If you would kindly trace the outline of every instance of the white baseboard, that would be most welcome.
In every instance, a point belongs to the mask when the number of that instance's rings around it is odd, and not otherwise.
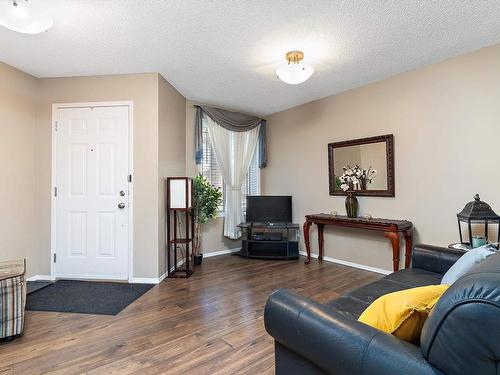
[[[52,281],[50,275],[35,275],[28,278],[27,277],[27,281]]]
[[[160,283],[166,278],[167,274],[167,272],[163,273],[158,279],[158,283]]]
[[[230,254],[240,251],[241,248],[240,247],[238,248],[228,249],[224,250],[211,252],[208,253],[204,253],[203,256],[205,258],[223,255]]]
[[[133,283],[153,284],[158,284],[162,282],[167,276],[167,272],[165,272],[158,278],[133,278],[128,282]],[[184,265],[184,259],[182,259],[182,260],[178,262],[177,267],[180,267],[183,263]],[[172,266],[171,270],[173,271],[174,268]]]
[[[393,271],[378,268],[364,265],[352,262],[342,260],[325,256],[324,255],[323,259],[328,262],[349,266],[355,268],[373,272],[382,274],[386,275],[392,273]],[[240,251],[241,248],[233,248],[235,249],[230,249],[212,252],[204,253],[205,258],[229,254],[234,253]],[[318,254],[311,253],[311,257],[318,259]],[[301,251],[299,253],[305,257],[308,253]]]
[[[166,278],[167,274],[166,272],[157,278],[136,278],[134,277],[129,280],[130,283],[145,284],[159,284]],[[213,252],[208,253],[204,254],[205,258],[229,254],[236,252],[240,250],[240,248],[236,248],[234,249],[230,249]],[[50,275],[36,275],[26,279],[29,281],[40,281],[38,280],[51,281]],[[178,267],[184,264],[184,260],[180,260],[177,265]]]
[[[162,281],[163,281],[166,276],[166,273],[165,273],[158,278],[133,278],[128,281],[131,283],[137,283],[154,284],[158,284]],[[28,278],[27,277],[27,281],[55,281],[51,279],[50,275],[35,275]],[[93,278],[91,277],[68,277],[68,278],[76,280],[81,279],[86,280],[90,280]],[[100,280],[104,280],[106,278],[99,277],[98,279]],[[110,278],[110,280],[116,280],[116,278]]]
[[[133,283],[154,284],[158,284],[162,282],[167,276],[167,272],[164,272],[160,277],[156,278],[133,278],[128,282]],[[183,263],[184,265],[184,260],[182,260],[178,262],[177,267],[180,267]],[[171,270],[173,271],[174,268],[172,266]]]
[[[355,268],[373,272],[382,274],[386,275],[392,273],[393,271],[372,267],[352,262],[342,260],[325,256],[324,255],[323,260],[329,262],[349,266]],[[167,274],[166,272],[157,278],[132,278],[128,281],[131,283],[148,284],[159,284],[166,278]],[[206,253],[204,255],[205,258],[213,257],[223,255],[231,254],[239,251],[241,248],[232,248],[234,249],[229,249]],[[50,275],[35,275],[28,278],[27,281],[51,281]],[[318,258],[318,254],[311,253],[311,257],[316,259]],[[308,254],[305,252],[300,250],[300,255],[306,256]],[[184,262],[182,259],[178,264],[180,267]]]
[[[184,264],[185,263],[185,259],[180,260],[177,264],[177,268],[178,268]],[[170,271],[173,272],[175,268],[174,266],[170,268]]]
[[[159,284],[160,282],[160,278],[132,278],[129,282],[129,283],[146,284]]]
[[[393,271],[391,271],[374,267],[364,265],[356,263],[338,259],[329,257],[327,256],[323,256],[323,260],[329,262],[343,265],[352,267],[381,274],[387,275],[393,273]],[[311,257],[316,259],[318,258],[318,254],[311,253]],[[299,251],[300,255],[307,256],[307,253],[304,251]]]
[[[158,284],[162,282],[167,276],[166,272],[158,278],[132,278],[131,283],[143,283]],[[234,249],[230,249],[213,252],[208,253],[204,254],[204,258],[234,253],[240,250],[240,248],[236,248]],[[179,261],[177,265],[177,267],[179,267],[183,265],[185,261],[184,258],[183,260]],[[171,270],[175,269],[172,266]]]
[[[57,275],[57,279],[60,280],[72,280],[93,281],[107,281],[114,282],[112,281],[121,282],[128,281],[128,279],[124,277],[109,276],[97,275],[80,275],[68,274],[64,274],[62,275]]]

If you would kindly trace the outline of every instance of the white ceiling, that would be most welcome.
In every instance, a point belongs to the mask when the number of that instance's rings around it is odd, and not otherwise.
[[[39,0],[52,7],[55,24],[48,32],[32,36],[19,34],[0,27],[0,60],[39,77],[149,72],[159,72],[187,98],[201,102],[265,115],[288,108],[489,45],[500,41],[500,1],[496,0],[425,0],[322,0],[179,0],[175,1],[143,0]],[[305,84],[294,86],[287,85],[275,78],[275,70],[284,60],[285,51],[298,48],[306,53],[304,61],[314,66],[316,73]]]

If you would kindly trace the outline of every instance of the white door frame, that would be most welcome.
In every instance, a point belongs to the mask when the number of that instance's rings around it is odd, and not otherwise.
[[[57,200],[55,196],[56,180],[57,172],[56,166],[57,156],[56,139],[57,115],[58,109],[65,108],[109,107],[128,107],[129,111],[128,146],[129,150],[128,165],[129,175],[133,177],[129,184],[128,226],[128,282],[133,282],[133,255],[134,251],[133,244],[133,188],[134,184],[133,171],[133,101],[111,101],[109,102],[93,102],[71,103],[54,103],[52,106],[52,121],[51,125],[52,136],[51,195],[51,238],[50,267],[50,280],[56,280],[56,264],[54,261],[55,254],[57,253],[56,243],[56,208]]]

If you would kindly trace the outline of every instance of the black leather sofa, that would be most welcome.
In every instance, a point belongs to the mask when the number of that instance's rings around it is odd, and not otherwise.
[[[441,298],[425,322],[419,347],[357,321],[358,317],[369,304],[383,294],[409,288],[440,283],[442,276],[463,253],[459,251],[427,245],[414,245],[411,269],[401,270],[351,292],[326,304],[320,304],[291,290],[281,289],[274,292],[268,299],[265,309],[265,328],[275,340],[276,375],[315,374],[355,375],[473,375],[478,374],[499,375],[500,369],[500,252],[492,255],[454,283]]]

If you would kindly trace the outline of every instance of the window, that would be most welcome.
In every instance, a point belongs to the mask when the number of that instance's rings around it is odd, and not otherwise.
[[[223,202],[219,210],[220,212],[224,212],[224,189],[224,184],[221,170],[217,162],[216,157],[209,138],[207,127],[204,120],[202,126],[202,131],[203,153],[202,162],[199,168],[202,175],[210,181],[212,185],[220,188],[223,192]],[[246,213],[246,195],[260,195],[260,171],[258,163],[258,148],[257,146],[252,158],[246,178],[242,186],[242,204],[243,212]]]

